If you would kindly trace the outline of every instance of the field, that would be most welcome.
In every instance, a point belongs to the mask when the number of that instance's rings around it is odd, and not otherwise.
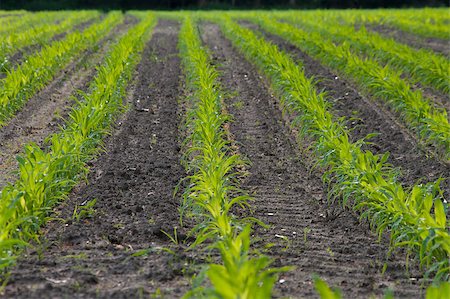
[[[0,266],[1,298],[232,298],[444,298],[450,298],[450,121],[450,16],[447,8],[394,10],[234,11],[184,12],[130,11],[126,12],[72,11],[48,12],[0,11]]]

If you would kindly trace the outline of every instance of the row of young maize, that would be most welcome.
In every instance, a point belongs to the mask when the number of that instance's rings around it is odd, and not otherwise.
[[[4,275],[9,267],[14,263],[18,253],[31,241],[38,241],[38,229],[46,221],[52,207],[63,199],[70,191],[86,174],[88,170],[85,164],[101,151],[102,140],[108,133],[119,112],[123,111],[123,99],[126,94],[126,88],[131,79],[136,65],[140,59],[140,54],[156,22],[155,17],[151,13],[135,14],[143,19],[133,27],[111,47],[91,84],[87,93],[80,93],[81,98],[72,109],[62,130],[52,135],[47,138],[43,149],[32,143],[25,146],[24,153],[18,157],[19,171],[19,177],[16,182],[3,188],[0,194],[0,268]],[[116,24],[112,20],[121,19],[120,15],[113,13],[106,24]]]
[[[15,15],[12,12],[10,17],[6,17],[0,18],[0,36],[4,37],[3,36],[22,31],[26,30],[34,26],[39,26],[45,24],[53,24],[61,20],[72,12],[63,13],[59,12],[46,12],[26,13],[19,15],[21,16]]]
[[[187,108],[185,150],[183,161],[188,173],[189,185],[185,191],[182,211],[182,215],[191,214],[198,222],[192,232],[197,238],[191,247],[195,247],[204,242],[211,244],[209,248],[218,250],[222,264],[209,264],[206,273],[213,288],[196,287],[185,297],[226,298],[270,298],[278,273],[288,268],[270,269],[270,259],[265,256],[253,257],[250,247],[251,223],[258,220],[250,218],[239,219],[232,212],[235,206],[245,207],[249,204],[250,197],[240,189],[236,176],[237,168],[243,163],[239,155],[231,153],[224,128],[225,123],[231,120],[222,111],[223,94],[217,81],[218,73],[211,64],[208,54],[202,45],[196,24],[190,17],[186,17],[180,32],[179,48],[189,94],[185,104]]]
[[[428,22],[422,22],[415,20],[409,20],[395,16],[391,16],[381,20],[381,23],[395,28],[426,37],[439,38],[444,40],[450,38],[450,31],[448,23],[439,23],[437,24]]]
[[[349,206],[358,211],[363,219],[367,219],[380,236],[385,230],[390,232],[392,248],[405,247],[419,258],[421,265],[427,268],[429,273],[433,273],[438,281],[449,279],[450,236],[448,229],[449,221],[446,217],[447,205],[443,203],[442,193],[439,187],[439,181],[426,185],[417,184],[405,190],[398,181],[395,173],[386,162],[388,155],[375,155],[371,152],[362,150],[365,140],[351,142],[343,120],[337,120],[330,112],[330,105],[326,99],[326,94],[317,92],[313,80],[305,77],[301,63],[296,64],[291,57],[251,31],[228,19],[214,20],[219,23],[225,35],[246,58],[257,66],[259,70],[269,81],[281,100],[281,106],[298,117],[296,124],[301,134],[315,137],[315,148],[319,163],[328,169],[323,178],[331,184],[330,197],[341,200],[342,205]]]
[[[450,38],[450,30],[448,24],[449,19],[448,16],[447,8],[429,8],[425,9],[417,9],[399,10],[395,9],[385,10],[354,10],[338,11],[336,10],[321,12],[320,16],[336,15],[342,21],[349,24],[366,24],[374,26],[382,26],[399,30],[427,38],[436,38],[445,40]]]
[[[341,24],[338,26],[332,26],[339,21],[335,18],[330,18],[317,23],[315,19],[305,17],[300,14],[293,13],[280,18],[299,25],[308,32],[319,32],[324,39],[329,39],[339,43],[349,43],[353,55],[363,55],[375,60],[381,64],[387,64],[391,67],[411,77],[414,84],[420,82],[423,86],[428,86],[445,93],[450,93],[449,71],[450,69],[450,64],[447,58],[441,55],[425,49],[416,49],[400,43],[390,38],[386,38],[375,32],[369,31],[363,25],[358,31],[351,25]]]
[[[280,98],[283,108],[299,116],[301,133],[315,136],[317,151],[328,171],[324,177],[332,185],[331,194],[361,213],[361,217],[368,219],[380,235],[386,230],[391,232],[393,247],[406,247],[417,254],[422,264],[438,279],[449,279],[450,239],[448,233],[447,207],[443,202],[438,184],[416,185],[409,190],[404,189],[386,163],[387,155],[379,156],[362,150],[364,139],[352,144],[343,120],[335,121],[324,94],[316,91],[313,81],[305,77],[301,68],[287,55],[246,29],[229,20],[216,18],[224,33],[233,43],[269,80]],[[185,103],[187,107],[184,165],[189,173],[189,185],[184,194],[183,214],[195,217],[199,222],[192,232],[197,236],[192,248],[206,242],[219,253],[223,263],[209,265],[205,273],[211,282],[212,288],[195,288],[186,296],[214,298],[269,298],[278,273],[287,269],[270,269],[270,259],[264,256],[254,257],[251,248],[251,224],[258,223],[256,218],[239,219],[232,212],[235,206],[246,207],[251,199],[239,186],[235,170],[244,163],[238,155],[231,153],[224,126],[231,119],[223,113],[223,94],[217,81],[218,73],[212,65],[206,49],[202,46],[195,20],[186,17],[181,31],[179,44],[189,96]],[[47,148],[43,150],[33,144],[27,145],[23,156],[19,157],[19,181],[3,189],[0,196],[0,224],[0,269],[5,268],[13,263],[18,251],[31,240],[37,240],[37,231],[48,215],[49,209],[62,199],[87,171],[85,163],[98,153],[101,142],[121,108],[125,89],[148,34],[156,20],[146,14],[135,14],[143,20],[116,44],[108,55],[89,89],[73,109],[64,130],[48,138]]]

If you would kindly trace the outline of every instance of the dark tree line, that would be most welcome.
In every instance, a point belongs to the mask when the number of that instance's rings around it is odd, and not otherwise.
[[[353,8],[412,7],[435,6],[449,6],[449,0],[307,0],[207,0],[105,0],[0,0],[0,9],[25,9],[29,10],[78,9],[121,9],[125,10],[132,9],[228,9],[275,8]]]

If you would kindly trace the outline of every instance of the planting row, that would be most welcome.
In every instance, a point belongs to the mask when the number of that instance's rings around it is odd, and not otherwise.
[[[399,183],[396,174],[386,162],[388,154],[378,155],[362,150],[366,141],[350,142],[349,133],[344,124],[344,120],[335,121],[323,94],[316,91],[313,81],[305,77],[301,69],[301,65],[296,65],[291,58],[250,31],[229,20],[215,18],[209,19],[219,23],[224,33],[249,60],[256,64],[264,75],[269,78],[273,88],[278,92],[283,108],[298,116],[300,123],[299,129],[304,136],[308,135],[315,138],[317,157],[321,164],[329,169],[323,178],[332,185],[330,197],[341,199],[341,203],[361,213],[361,217],[367,219],[380,236],[386,230],[390,232],[393,250],[398,247],[407,247],[409,251],[415,253],[424,267],[438,280],[447,280],[449,275],[450,238],[447,229],[446,209],[439,186],[440,181],[426,185],[417,184],[406,189]],[[196,165],[198,173],[191,177],[191,188],[187,192],[185,204],[191,208],[199,205],[200,213],[207,222],[200,225],[201,229],[200,237],[202,241],[209,238],[202,235],[211,232],[211,225],[220,237],[222,231],[214,225],[214,215],[219,216],[219,209],[208,206],[215,201],[218,207],[221,201],[212,197],[217,194],[209,190],[206,195],[201,192],[209,189],[205,186],[215,186],[205,175],[214,173],[209,167],[216,165],[211,162],[211,148],[222,149],[225,143],[214,146],[195,143],[195,133],[185,142],[191,146],[187,151],[188,155],[198,154],[187,167],[188,171],[196,173],[189,165]],[[200,97],[215,99],[206,110],[216,108],[211,126],[217,130],[221,125],[218,95],[211,94],[214,84],[203,83],[201,73],[194,73],[194,83],[201,87]],[[194,119],[188,119],[188,127],[195,127],[195,120],[200,121],[198,137],[211,141],[215,140],[213,130],[204,128],[208,121],[204,107],[200,106],[200,118],[196,110]],[[205,76],[212,78],[216,75],[207,75],[208,63],[204,62]],[[222,258],[226,247],[219,245]],[[221,270],[226,278],[226,267]],[[182,57],[190,57],[182,51]],[[225,188],[215,188],[211,190],[222,190]],[[218,281],[213,281],[213,285],[217,286]],[[190,41],[198,39],[190,36]],[[188,82],[192,82],[188,72]],[[216,166],[216,170],[225,168]],[[222,176],[214,175],[216,179]],[[228,211],[227,207],[222,210]]]
[[[53,24],[56,22],[61,20],[71,12],[38,12],[36,13],[21,15],[20,17],[13,15],[6,17],[0,18],[0,36],[8,36],[6,35],[17,33],[21,31],[26,30],[34,26],[40,26],[46,24]]]
[[[64,12],[57,16],[62,19],[59,24],[55,24],[52,22],[44,22],[41,24],[36,24],[27,29],[23,29],[19,31],[15,27],[15,31],[6,35],[0,36],[0,71],[6,72],[10,69],[13,62],[15,61],[11,61],[11,56],[20,50],[26,47],[36,45],[44,45],[50,41],[55,35],[63,33],[70,29],[74,26],[82,23],[99,16],[99,13],[95,11],[91,11],[87,12]]]
[[[379,10],[369,11],[365,10],[355,11],[332,11],[329,13],[337,15],[342,21],[351,24],[362,24],[383,25],[426,37],[432,37],[446,40],[450,38],[450,30],[448,24],[448,14],[445,8],[441,8],[437,9],[423,9],[419,10],[415,9],[407,10]],[[328,15],[328,11],[323,14]]]
[[[436,281],[450,279],[450,245],[448,209],[438,182],[402,187],[396,171],[387,164],[388,153],[378,155],[366,150],[367,141],[363,139],[353,142],[345,120],[334,116],[327,94],[318,91],[315,80],[304,75],[302,61],[296,61],[257,33],[217,14],[205,14],[204,18],[218,24],[224,34],[269,82],[279,101],[280,108],[296,118],[291,125],[299,131],[301,137],[314,140],[312,150],[317,163],[327,170],[322,178],[331,186],[329,197],[358,212],[380,236],[386,231],[390,233],[392,250],[401,247],[416,255],[421,264]],[[186,111],[182,163],[188,174],[180,211],[182,218],[189,217],[197,221],[192,233],[196,238],[190,248],[195,249],[202,244],[220,254],[198,277],[208,277],[210,287],[196,286],[186,295],[222,298],[269,298],[279,273],[289,268],[270,268],[271,260],[263,255],[258,256],[251,248],[252,224],[261,225],[260,220],[249,217],[239,217],[241,209],[249,206],[251,199],[240,186],[239,170],[245,163],[231,148],[227,128],[231,121],[223,104],[225,94],[220,87],[217,72],[206,48],[202,45],[197,26],[198,20],[184,14],[173,14],[184,21],[179,38],[180,55],[184,69],[187,96],[182,103]],[[86,93],[81,94],[60,132],[48,137],[43,147],[28,143],[19,159],[19,179],[2,190],[0,197],[0,270],[13,264],[18,253],[31,241],[38,241],[38,229],[48,218],[51,210],[87,173],[86,163],[99,153],[103,139],[123,107],[122,101],[143,46],[157,20],[152,14],[133,12],[140,21],[112,46]],[[260,25],[265,31],[282,37],[322,63],[340,72],[359,85],[361,89],[385,101],[422,140],[446,160],[450,159],[450,129],[446,110],[438,108],[418,91],[413,91],[401,72],[442,92],[448,92],[449,87],[445,68],[449,63],[443,57],[426,52],[416,51],[390,40],[346,26],[331,29],[325,24],[315,24],[311,18],[299,18],[294,14],[276,14],[286,22],[272,21],[269,14],[241,14],[238,18],[245,18]],[[81,32],[72,32],[60,41],[55,41],[14,69],[9,70],[6,77],[0,81],[0,124],[4,125],[37,92],[47,85],[54,76],[84,51],[97,45],[124,18],[121,13],[113,12]],[[82,22],[99,17],[96,12],[82,12],[76,17],[70,16],[56,26],[42,25],[39,30],[49,30],[32,40],[29,33],[37,27],[21,34],[23,48],[39,41],[48,40]],[[317,285],[326,293],[329,289],[318,279]],[[5,58],[20,48],[20,42],[15,49],[5,51]]]
[[[354,55],[359,55],[363,54],[367,57],[373,58],[381,64],[387,64],[391,67],[412,77],[414,83],[419,82],[425,86],[429,86],[447,94],[450,92],[450,84],[448,80],[449,74],[450,64],[447,58],[443,56],[424,49],[418,50],[397,42],[392,39],[384,37],[377,33],[366,30],[364,26],[357,30],[352,25],[340,24],[340,26],[332,26],[339,20],[336,18],[330,18],[318,23],[311,15],[306,16],[295,14],[288,15],[282,14],[282,18],[298,25],[309,32],[319,32],[323,38],[332,40],[341,44],[346,43],[350,45],[350,49]]]

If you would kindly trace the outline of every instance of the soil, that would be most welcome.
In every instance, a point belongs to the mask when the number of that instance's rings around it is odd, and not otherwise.
[[[349,81],[339,76],[336,72],[331,70],[281,38],[263,31],[259,31],[269,40],[291,55],[296,60],[303,64],[303,68],[306,76],[316,78],[316,85],[318,90],[326,92],[332,105],[334,115],[338,118],[345,116],[350,120],[346,123],[351,132],[351,137],[354,142],[372,133],[378,133],[378,135],[370,139],[370,143],[364,148],[377,154],[390,153],[388,162],[401,170],[400,181],[405,185],[412,185],[420,180],[425,183],[435,181],[440,177],[445,178],[441,185],[447,199],[450,195],[450,165],[433,156],[427,149],[420,145],[415,136],[411,133],[397,120],[395,115],[383,104],[358,92],[356,86]],[[244,25],[253,29],[260,30],[257,26],[246,23]]]
[[[212,52],[212,59],[222,72],[221,83],[232,96],[226,101],[228,109],[234,119],[230,127],[231,133],[240,147],[239,151],[251,160],[250,174],[241,186],[246,190],[253,190],[255,200],[252,204],[254,215],[269,225],[269,229],[257,228],[253,236],[258,240],[255,244],[260,251],[266,245],[273,245],[266,252],[274,261],[275,266],[294,265],[296,269],[281,275],[275,289],[275,297],[309,298],[318,296],[313,289],[312,278],[314,272],[331,284],[342,289],[346,297],[367,298],[371,295],[381,296],[387,288],[393,288],[397,297],[417,297],[420,293],[419,274],[413,265],[408,274],[405,268],[404,256],[399,254],[387,259],[388,245],[386,239],[379,243],[366,224],[361,224],[355,216],[350,212],[326,205],[326,191],[320,179],[320,173],[310,169],[309,165],[305,164],[290,130],[285,124],[283,117],[277,106],[276,99],[269,93],[264,81],[258,74],[254,67],[236,52],[214,24],[202,24],[201,29],[203,39]],[[388,261],[385,275],[381,274],[384,261]]]
[[[191,288],[191,278],[206,260],[203,253],[187,251],[184,243],[174,244],[166,234],[177,235],[179,240],[185,240],[191,222],[180,226],[179,218],[180,194],[173,195],[181,179],[187,176],[181,164],[180,141],[183,110],[183,79],[177,46],[180,24],[175,21],[160,19],[151,39],[146,45],[127,96],[128,111],[119,118],[111,136],[107,138],[103,154],[89,163],[90,172],[86,180],[78,185],[61,205],[54,210],[54,217],[42,229],[40,242],[26,250],[12,270],[9,281],[2,295],[6,298],[147,298],[152,297],[179,298]],[[317,297],[312,281],[313,274],[342,289],[345,297],[366,298],[372,295],[382,297],[387,288],[393,289],[396,297],[416,298],[423,295],[421,288],[423,271],[419,271],[413,260],[407,269],[403,251],[388,256],[388,238],[384,236],[379,240],[370,230],[368,224],[360,221],[352,212],[327,203],[326,187],[321,180],[321,170],[311,167],[309,155],[298,146],[293,130],[286,123],[286,116],[281,113],[277,99],[272,95],[267,83],[222,35],[215,24],[201,24],[200,29],[203,40],[210,50],[214,64],[221,71],[220,82],[226,91],[225,108],[234,120],[228,127],[232,144],[252,162],[240,187],[254,195],[251,212],[270,226],[266,228],[254,227],[254,248],[272,257],[274,266],[296,266],[294,270],[281,274],[276,285],[274,297],[308,298]],[[392,151],[391,162],[402,168],[404,182],[408,184],[423,176],[431,180],[450,169],[436,159],[426,159],[426,151],[420,149],[412,135],[382,106],[359,94],[353,86],[293,47],[278,40],[280,46],[305,62],[305,73],[320,78],[318,87],[329,92],[337,116],[356,115],[359,119],[349,123],[355,140],[375,130],[381,133],[369,148],[376,152]],[[59,120],[52,118],[55,110],[70,107],[69,102],[32,114],[40,105],[51,107],[49,97],[29,103],[20,114],[29,109],[31,119],[46,113],[46,126]],[[34,130],[24,126],[11,130],[11,140]],[[86,205],[95,198],[96,202],[92,210],[85,210]],[[64,101],[71,92],[66,90],[66,97],[59,96],[58,101]],[[77,72],[70,72],[73,81]],[[81,216],[82,209],[90,215]],[[60,90],[55,86],[52,94]],[[387,270],[382,274],[384,264]]]
[[[16,156],[21,153],[25,144],[33,142],[39,145],[43,145],[44,139],[51,134],[59,130],[59,127],[62,123],[62,117],[66,117],[73,102],[72,96],[77,95],[77,90],[87,91],[89,84],[96,72],[96,66],[100,64],[111,43],[121,34],[126,31],[129,25],[124,23],[114,28],[113,32],[92,49],[87,50],[77,60],[73,62],[65,69],[61,71],[53,81],[29,100],[25,105],[8,124],[0,129],[0,188],[12,181],[16,178],[15,170],[17,169]]]
[[[400,42],[419,49],[422,48],[430,50],[430,49],[445,56],[450,57],[450,42],[448,41],[436,38],[429,38],[423,37],[407,32],[394,28],[383,25],[366,25],[366,29],[372,30],[388,37],[390,37]]]
[[[147,298],[152,294],[164,294],[171,298],[181,297],[191,285],[185,275],[190,275],[189,268],[193,261],[180,250],[180,246],[172,246],[170,240],[161,230],[173,235],[173,228],[179,226],[179,215],[178,208],[180,199],[173,196],[174,188],[185,174],[180,163],[180,148],[177,141],[179,121],[178,100],[181,91],[180,78],[181,73],[177,47],[179,24],[173,21],[160,20],[149,43],[145,47],[142,60],[136,69],[137,80],[128,97],[130,108],[122,118],[106,146],[106,152],[93,162],[88,180],[89,184],[77,187],[59,210],[59,214],[66,222],[53,221],[46,226],[42,246],[46,248],[39,257],[39,250],[29,250],[13,270],[10,281],[5,291],[6,298]],[[80,221],[70,220],[74,209],[90,199],[97,199],[93,216]],[[148,249],[148,253],[133,257],[134,252],[139,254]]]
[[[68,30],[68,31],[57,34],[56,35],[52,37],[51,41],[59,41],[63,39],[66,35],[75,31],[83,31],[97,21],[95,18],[94,18],[76,25]]]

